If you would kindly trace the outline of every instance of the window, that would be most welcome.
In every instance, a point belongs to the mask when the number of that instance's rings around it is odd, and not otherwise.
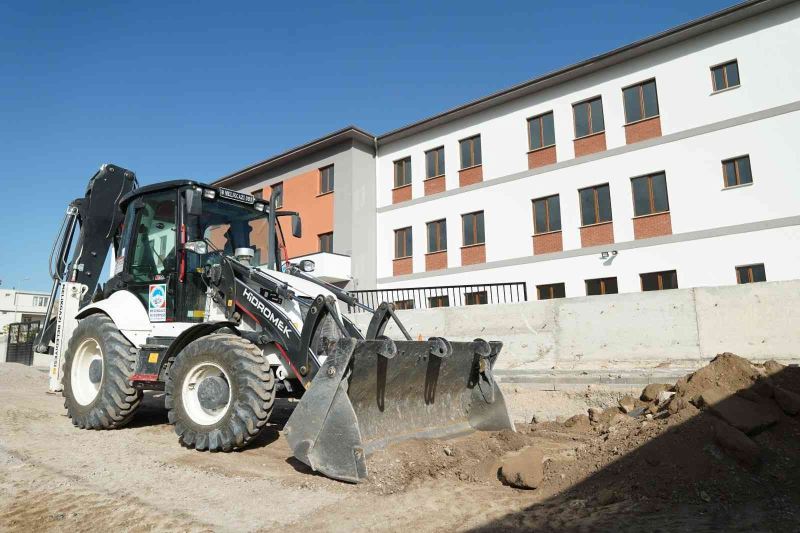
[[[439,147],[426,152],[426,178],[434,178],[445,174],[445,166],[444,147]]]
[[[666,179],[664,171],[651,175],[632,178],[632,184],[635,216],[640,216],[669,211]]]
[[[412,228],[410,227],[395,230],[395,258],[398,259],[412,256]]]
[[[404,300],[401,300],[393,302],[396,310],[401,310],[415,309],[414,301],[413,299],[408,299]]]
[[[603,278],[586,280],[586,292],[587,296],[595,295],[614,294],[618,293],[617,277],[610,277],[608,278]]]
[[[604,131],[604,122],[601,96],[593,99],[589,100],[573,105],[575,129],[575,137],[579,138]]]
[[[475,292],[465,293],[465,305],[476,305],[487,304],[488,300],[487,291],[479,291]]]
[[[409,157],[394,162],[394,187],[397,188],[411,184],[411,158]]]
[[[283,183],[278,183],[272,186],[271,197],[275,208],[279,209],[283,207]]]
[[[263,189],[258,189],[253,191],[252,191],[251,195],[258,200],[262,200],[263,198]]]
[[[537,291],[538,299],[543,300],[559,298],[565,298],[565,283],[556,283],[554,284],[537,285]]]
[[[546,233],[561,230],[561,222],[559,194],[547,197],[533,200],[534,232],[536,234]]]
[[[483,211],[462,215],[463,235],[463,246],[467,246],[481,244],[485,243],[484,222],[484,215]]]
[[[477,166],[482,164],[481,149],[481,140],[480,135],[477,135],[460,141],[461,169],[465,169],[470,167]]]
[[[449,307],[449,295],[442,295],[440,296],[436,296],[428,298],[429,307],[433,308],[440,307]]]
[[[637,121],[657,116],[659,113],[655,80],[651,80],[623,89],[623,96],[625,111],[626,123],[630,124]]]
[[[446,219],[436,221],[430,222],[427,224],[428,246],[428,253],[433,253],[447,250]]]
[[[736,267],[737,283],[742,284],[766,281],[766,277],[764,264],[755,264],[751,265]]]
[[[653,291],[658,290],[677,289],[678,287],[676,270],[668,271],[640,274],[642,291]]]
[[[725,187],[731,187],[745,184],[752,183],[752,177],[749,156],[743,156],[736,158],[727,160],[722,162]]]
[[[717,92],[729,88],[739,86],[740,82],[738,66],[738,62],[734,60],[723,64],[711,67],[713,91]]]
[[[528,119],[529,145],[529,150],[534,150],[545,147],[555,145],[554,126],[554,120],[552,111],[544,114]]]
[[[611,221],[612,216],[609,185],[605,184],[579,190],[580,205],[581,209],[582,225],[585,226]]]
[[[33,306],[36,307],[43,307],[47,305],[48,301],[48,297],[44,296],[33,296]]]
[[[332,253],[333,243],[333,232],[329,232],[322,234],[318,235],[319,245],[319,252]]]
[[[324,167],[319,170],[320,176],[320,194],[324,194],[328,193],[333,192],[334,188],[334,165],[331,165]]]

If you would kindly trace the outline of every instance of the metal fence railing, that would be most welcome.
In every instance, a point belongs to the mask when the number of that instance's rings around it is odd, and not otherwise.
[[[527,289],[525,281],[504,283],[478,284],[369,290],[358,290],[349,292],[354,296],[358,298],[359,302],[374,309],[384,301],[394,303],[397,309],[427,309],[439,307],[453,307],[467,305],[514,303],[527,301]],[[360,308],[348,306],[348,312],[361,312]]]

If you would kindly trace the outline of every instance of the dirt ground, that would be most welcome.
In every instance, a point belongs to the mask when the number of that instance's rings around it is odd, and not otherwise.
[[[800,392],[800,369],[775,366],[755,366],[732,356],[719,359],[690,378],[662,387],[665,396],[661,403],[630,397],[619,402],[624,408],[609,405],[620,395],[583,399],[602,408],[564,420],[517,425],[517,432],[483,433],[446,441],[410,441],[374,455],[369,459],[370,479],[357,487],[316,475],[293,459],[280,430],[292,406],[279,403],[270,427],[256,445],[240,452],[211,454],[181,448],[165,414],[160,395],[150,395],[130,426],[116,431],[85,431],[74,428],[64,413],[62,397],[46,394],[46,373],[16,364],[0,364],[0,531],[80,531],[121,529],[136,531],[264,531],[286,526],[299,531],[596,530],[701,531],[721,530],[800,531],[800,421],[791,403]],[[502,481],[498,471],[507,455],[528,447],[542,451],[542,481],[534,491],[512,488]],[[756,418],[732,419],[726,401],[749,401]],[[564,404],[580,401],[572,392]]]

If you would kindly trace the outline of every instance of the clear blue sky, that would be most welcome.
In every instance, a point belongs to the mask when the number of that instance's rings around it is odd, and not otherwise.
[[[6,1],[0,7],[0,222],[3,233],[0,260],[1,286],[43,290],[49,289],[46,264],[52,242],[68,202],[82,193],[89,177],[106,161],[134,170],[143,184],[169,179],[193,178],[207,181],[352,123],[372,133],[379,134],[547,72],[587,58],[731,5],[731,0],[648,2],[613,0],[602,2],[529,1],[505,2],[350,2],[340,5],[330,2],[260,2],[238,4],[221,2],[73,2]]]

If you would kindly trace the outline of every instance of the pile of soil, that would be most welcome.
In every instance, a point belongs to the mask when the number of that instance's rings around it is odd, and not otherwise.
[[[544,481],[533,493],[601,506],[624,502],[655,511],[688,504],[732,510],[741,505],[760,506],[780,523],[800,517],[800,369],[775,363],[754,364],[731,353],[719,354],[711,363],[673,384],[650,384],[638,398],[622,398],[617,406],[574,416],[562,423],[552,422],[518,426],[517,432],[481,433],[447,441],[409,441],[370,458],[372,488],[384,492],[398,491],[426,478],[448,478],[473,483],[502,484],[499,472],[505,457],[526,446],[544,446]]]

